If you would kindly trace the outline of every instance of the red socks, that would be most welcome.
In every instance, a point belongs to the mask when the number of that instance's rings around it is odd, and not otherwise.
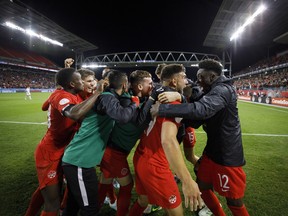
[[[58,211],[54,212],[48,212],[42,211],[40,216],[58,216]]]
[[[242,207],[230,206],[228,204],[229,209],[230,209],[234,216],[249,216],[249,214],[245,206],[246,205],[240,206]]]
[[[128,214],[129,210],[130,203],[132,194],[131,193],[133,186],[133,182],[131,182],[131,183],[125,186],[120,186],[117,203],[117,216],[126,216]]]
[[[137,200],[131,208],[129,212],[129,216],[134,216],[138,215],[136,216],[140,216],[142,215],[144,210],[145,210],[147,206],[143,207],[140,206],[138,202]]]
[[[66,209],[68,194],[68,188],[67,186],[64,190],[64,192],[60,207],[61,210],[62,208],[62,211],[65,207]]]
[[[44,200],[42,196],[40,188],[38,187],[34,193],[33,194],[31,200],[29,204],[29,206],[25,214],[25,216],[33,216],[37,215],[37,214],[41,208],[44,203]]]
[[[205,190],[201,191],[202,195],[201,196],[208,208],[212,211],[215,216],[225,216],[225,214],[216,195],[211,191],[213,190]]]
[[[114,189],[112,184],[103,184],[99,183],[98,186],[98,201],[101,207],[103,204],[104,200],[107,194],[108,198],[109,197],[111,205],[113,203],[114,203],[117,198],[116,197],[115,192],[114,194]]]
[[[109,197],[111,205],[112,204],[115,202],[117,198],[115,194],[113,184],[109,184],[106,189],[107,191],[107,196]]]

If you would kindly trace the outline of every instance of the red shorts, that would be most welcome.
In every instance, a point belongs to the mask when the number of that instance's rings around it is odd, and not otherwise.
[[[185,130],[185,135],[183,139],[183,144],[184,148],[193,148],[195,146],[196,140],[195,129],[191,127],[187,127]]]
[[[126,176],[130,174],[130,170],[129,165],[127,161],[128,154],[118,151],[107,146],[104,153],[100,166],[100,169],[103,174],[105,178],[121,178]]]
[[[234,199],[238,199],[244,197],[244,195],[246,184],[246,175],[241,167],[231,167],[220,165],[214,162],[205,155],[204,154],[200,163],[199,168],[197,175],[198,179],[206,183],[212,184],[215,191],[216,191],[221,195],[228,198]]]
[[[144,159],[140,157],[138,160],[134,155],[135,178],[136,192],[140,195],[147,195],[149,203],[158,205],[166,209],[172,209],[178,207],[182,202],[181,196],[177,185],[174,179],[174,176],[169,168],[160,168],[150,164]]]
[[[62,150],[58,152],[54,152],[48,151],[45,149],[40,145],[38,145],[35,152],[36,169],[39,183],[40,190],[49,185],[54,185],[59,183],[63,178],[63,171],[61,165],[61,161],[63,154],[63,150]]]

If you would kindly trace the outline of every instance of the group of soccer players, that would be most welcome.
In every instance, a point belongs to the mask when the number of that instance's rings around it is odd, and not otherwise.
[[[177,184],[174,179],[174,172],[181,181],[185,207],[195,211],[201,209],[204,204],[202,198],[215,215],[225,215],[218,200],[213,193],[214,187],[218,193],[224,188],[226,193],[220,193],[227,198],[228,205],[234,215],[249,215],[242,201],[245,188],[245,175],[241,167],[244,163],[244,157],[237,165],[238,170],[228,169],[237,160],[231,161],[225,157],[230,163],[226,170],[221,166],[223,172],[220,176],[220,180],[225,187],[218,188],[214,183],[208,188],[210,180],[204,176],[206,180],[197,179],[197,184],[192,178],[185,164],[179,144],[182,140],[176,139],[181,127],[185,126],[184,131],[190,138],[185,139],[195,144],[186,128],[197,127],[204,124],[208,128],[209,123],[204,122],[218,113],[209,112],[206,117],[192,117],[193,123],[182,121],[181,115],[186,112],[180,106],[186,102],[181,94],[187,83],[185,67],[180,64],[172,64],[166,65],[162,68],[160,77],[161,85],[154,86],[151,75],[148,71],[139,70],[133,71],[128,78],[125,73],[115,70],[109,70],[107,78],[96,83],[93,71],[82,69],[76,70],[70,67],[74,62],[69,58],[65,63],[66,68],[59,70],[56,75],[56,82],[60,87],[52,93],[48,100],[44,103],[42,109],[48,109],[48,129],[45,135],[36,148],[35,157],[39,186],[32,196],[29,207],[25,215],[36,215],[44,203],[41,216],[55,216],[59,214],[61,199],[62,184],[64,175],[67,182],[67,190],[64,208],[62,215],[93,215],[98,215],[107,193],[112,202],[116,199],[113,193],[112,180],[116,179],[121,184],[117,197],[117,216],[136,216],[141,215],[149,203],[161,206],[168,215],[183,215],[182,199]],[[202,100],[208,95],[214,81],[223,75],[218,73],[218,62],[209,59],[208,65],[202,62],[204,72],[199,69],[198,74],[198,79],[203,81],[204,96],[196,102],[187,104],[199,109]],[[133,159],[136,191],[139,197],[130,209],[131,194],[134,184],[127,158],[130,152],[139,139]],[[158,101],[171,104],[167,113],[163,112]],[[209,160],[209,155],[204,152],[203,158],[199,166],[199,170],[203,176],[203,160]],[[241,184],[242,190],[234,183],[230,187],[230,180],[237,178]],[[101,176],[96,175],[96,166],[100,166]],[[234,94],[227,86],[228,94]],[[238,150],[242,148],[242,143],[238,143]],[[238,151],[237,157],[244,156]],[[176,113],[169,114],[170,109]],[[191,120],[187,113],[186,118]]]

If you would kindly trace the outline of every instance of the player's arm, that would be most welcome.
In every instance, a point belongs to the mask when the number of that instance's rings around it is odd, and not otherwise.
[[[176,138],[177,133],[178,129],[175,123],[170,121],[166,121],[162,124],[161,135],[161,141],[163,148],[171,169],[175,171],[177,176],[181,179],[182,185],[182,189],[185,199],[185,204],[186,208],[189,206],[191,210],[197,211],[198,207],[202,208],[203,204],[203,200],[202,200],[200,191],[196,182],[192,178],[188,170],[184,161],[183,156],[180,149],[180,146]]]
[[[183,140],[183,146],[184,152],[186,159],[192,163],[195,166],[199,158],[196,154],[195,156],[194,148],[196,141],[196,136],[194,128],[190,127],[185,127],[185,134]]]
[[[96,90],[93,94],[92,96],[91,96],[87,99],[79,104],[76,105],[72,104],[68,106],[62,111],[63,115],[76,121],[79,121],[83,119],[89,110],[91,110],[95,103],[99,95],[103,92],[104,88],[104,82],[99,82]]]
[[[185,99],[185,97],[179,93],[177,92],[166,91],[158,95],[158,101],[162,103],[167,103],[175,101],[183,102]]]
[[[78,121],[83,119],[89,110],[91,110],[100,94],[99,90],[98,92],[97,90],[94,94],[84,101],[79,104],[76,105],[72,104],[68,106],[62,111],[63,115],[69,118],[75,120],[73,121]]]
[[[49,108],[50,102],[49,101],[49,97],[42,105],[42,111],[47,111]]]
[[[135,113],[139,105],[139,98],[137,97],[132,98],[130,103],[129,105],[125,107],[121,106],[120,101],[112,95],[102,95],[96,107],[96,112],[109,115],[111,118],[120,123],[127,123],[131,120]]]

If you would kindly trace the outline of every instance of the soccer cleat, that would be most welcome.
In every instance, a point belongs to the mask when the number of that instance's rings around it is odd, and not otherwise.
[[[181,182],[180,178],[178,178],[178,177],[175,173],[174,178],[174,179],[177,184]]]
[[[109,204],[110,208],[115,209],[113,210],[117,211],[117,198],[114,203],[111,204],[109,199]]]
[[[198,213],[198,216],[212,216],[213,214],[209,208],[205,205]]]
[[[147,208],[143,211],[143,214],[149,214],[160,210],[163,208],[160,206],[148,204]]]
[[[106,196],[104,202],[104,204],[109,204],[110,202],[110,198]]]
[[[114,188],[119,189],[120,188],[120,184],[118,183],[116,179],[113,179],[113,184]]]

